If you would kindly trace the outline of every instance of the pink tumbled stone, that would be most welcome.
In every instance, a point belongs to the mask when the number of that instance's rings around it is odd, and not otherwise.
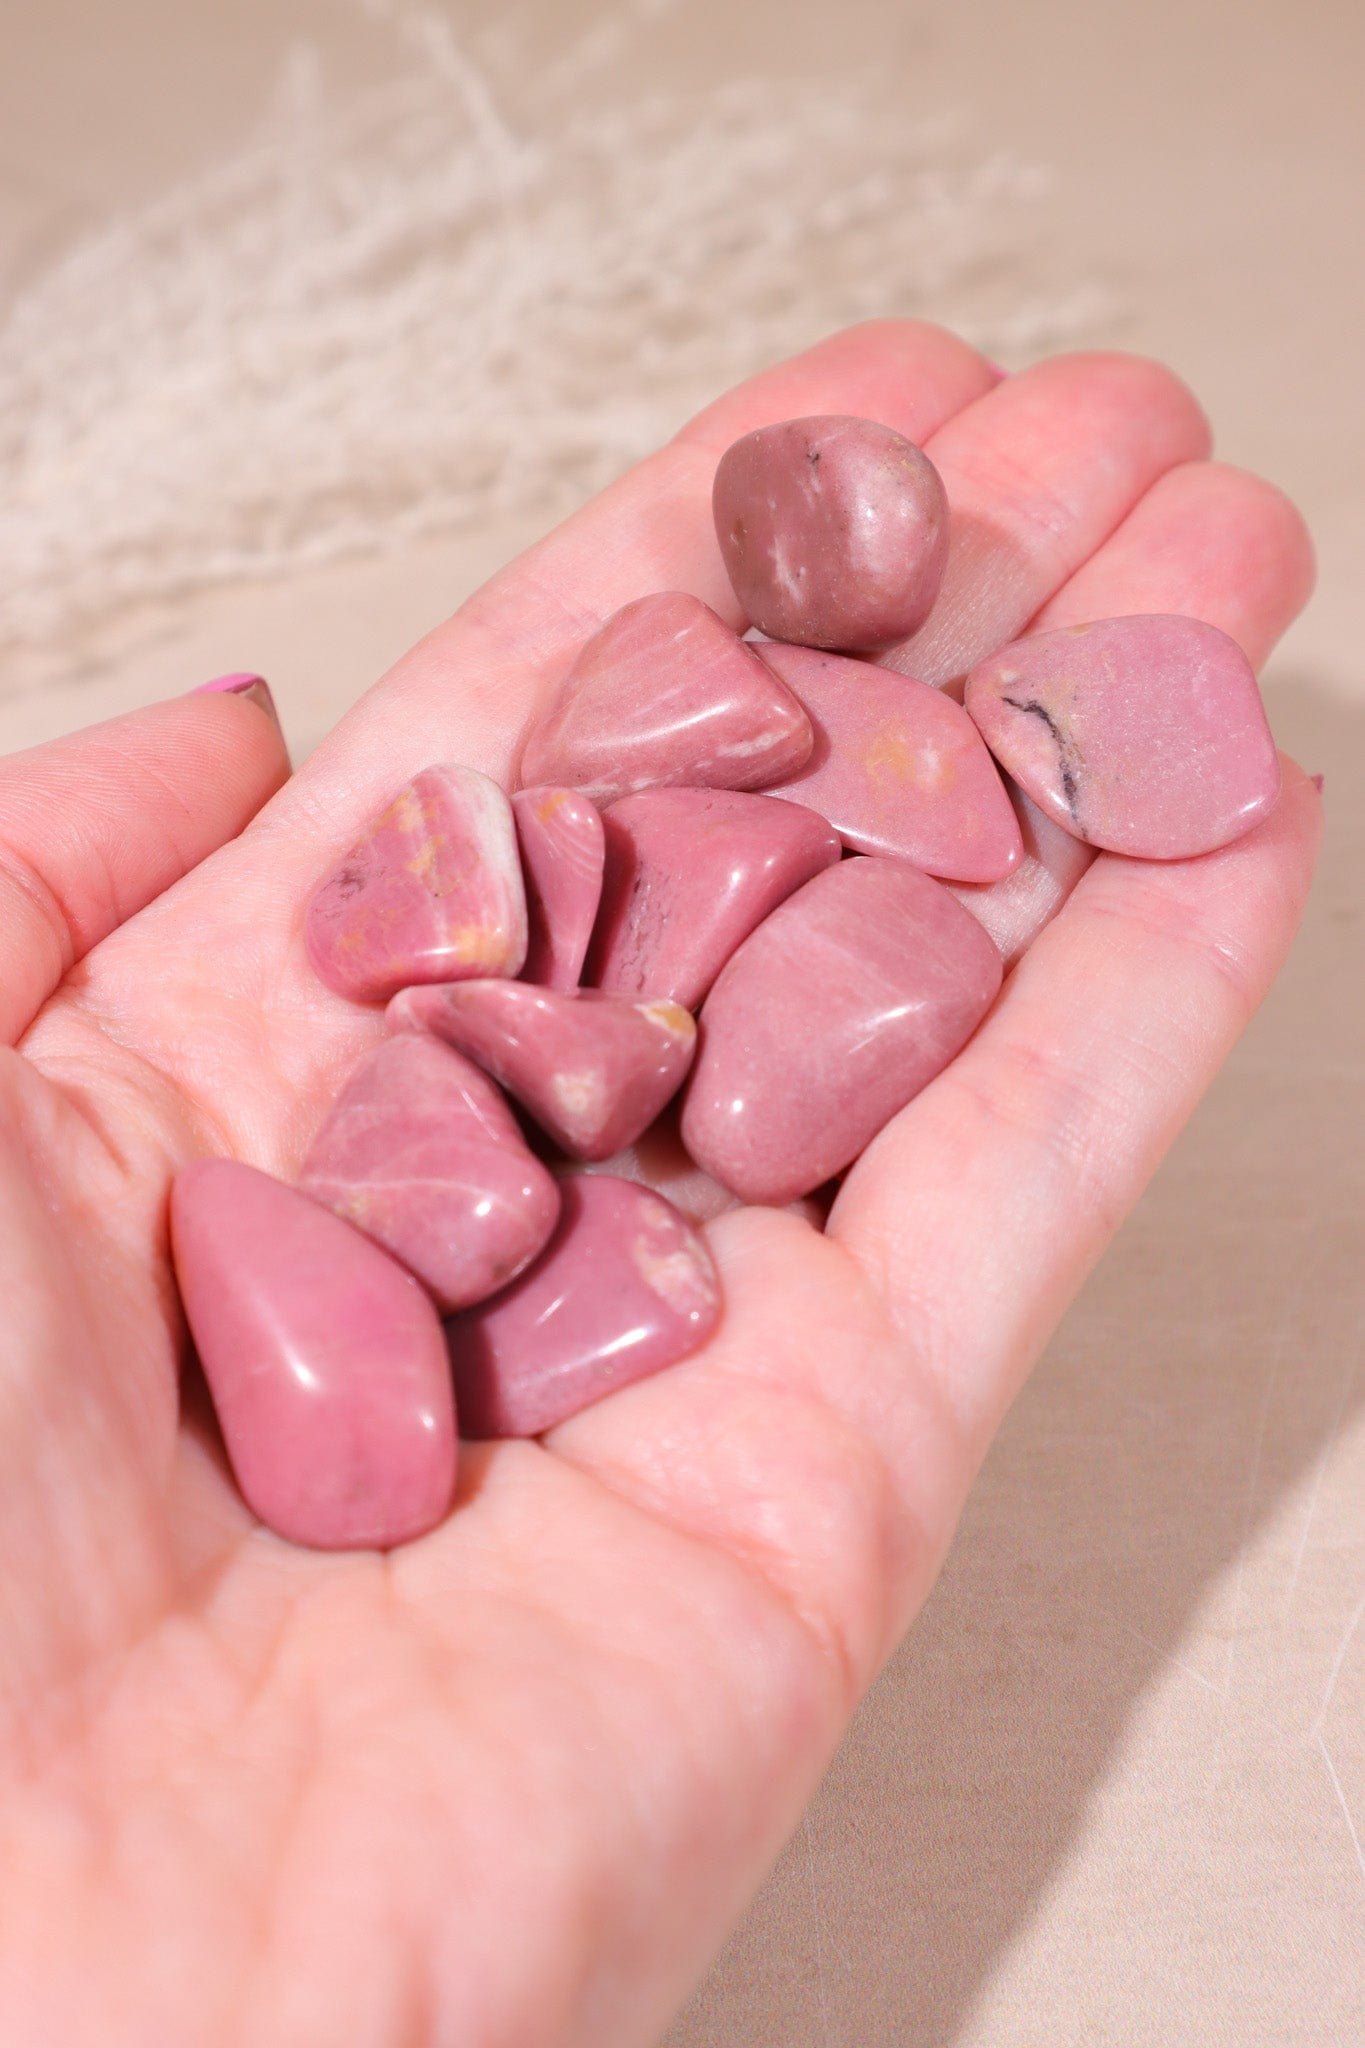
[[[419,1536],[443,1519],[452,1501],[456,1470],[456,1435],[447,1352],[436,1311],[418,1284],[373,1243],[313,1201],[249,1166],[222,1159],[196,1162],[177,1176],[171,1195],[171,1230],[179,1289],[237,1481],[248,1505],[277,1535],[317,1548],[386,1548]]]
[[[1010,644],[971,669],[964,700],[993,753],[1039,807],[1064,829],[1098,847],[1133,856],[1176,860],[1215,850],[1247,832],[1272,809],[1280,790],[1279,764],[1252,668],[1236,641],[1206,622],[1179,616],[1139,614],[1043,633]]]
[[[580,1159],[604,1160],[638,1138],[680,1086],[692,1059],[696,1033],[690,1012],[668,999],[637,1002],[592,990],[558,992],[519,982],[489,980],[405,991],[390,1005],[389,1018],[398,1029],[415,1027],[433,1034],[483,1066],[567,1152]]]
[[[585,645],[553,699],[532,728],[523,750],[519,780],[524,784],[563,783],[582,790],[598,803],[643,787],[674,784],[751,790],[792,774],[810,754],[812,735],[804,711],[764,662],[708,606],[687,593],[664,591],[623,606]]]
[[[558,1191],[552,1176],[528,1149],[512,1112],[485,1073],[449,1047],[416,1032],[385,1040],[363,1059],[345,1084],[312,1143],[300,1173],[301,1189],[380,1243],[423,1283],[443,1310],[458,1309],[488,1296],[520,1272],[546,1243],[558,1214]],[[470,985],[523,988],[519,982]]]
[[[730,580],[749,621],[772,639],[829,649],[879,650],[913,633],[930,611],[942,578],[948,546],[948,506],[939,475],[924,453],[890,427],[863,418],[835,415],[790,420],[753,431],[727,449],[717,469],[712,500],[716,530]]]
[[[681,1133],[690,1155],[713,1177],[748,1202],[782,1205],[816,1188],[849,1164],[892,1117],[955,1056],[987,1011],[1002,981],[1001,957],[989,936],[943,886],[898,860],[854,857],[819,875],[778,908],[739,948],[719,977],[701,1013],[699,1050],[682,1110]]]
[[[850,849],[904,859],[937,877],[988,883],[1008,875],[1021,858],[1020,830],[996,765],[971,719],[957,703],[928,685],[872,663],[808,648],[770,643],[763,655],[805,706],[817,737],[808,766],[769,794],[799,802],[827,819]]]
[[[603,827],[596,806],[578,790],[552,786],[520,790],[511,799],[523,867],[528,913],[528,946],[521,974],[523,980],[555,989],[572,989],[578,984],[601,893],[604,853]]]
[[[566,1176],[560,1225],[538,1263],[497,1298],[450,1321],[446,1327],[463,1432],[472,1437],[532,1436],[551,1428],[607,1394],[681,1360],[704,1343],[720,1317],[720,1287],[705,1241],[667,1201],[635,1183],[603,1174]]]
[[[688,789],[656,789],[625,797],[605,811],[607,857],[601,910],[588,961],[586,979],[604,988],[631,995],[667,996],[687,1008],[695,1008],[737,945],[789,894],[841,857],[838,833],[812,811],[767,796]]]
[[[1062,829],[1011,782],[1007,786],[1021,832],[1024,856],[1016,869],[1002,880],[984,884],[948,884],[953,894],[975,916],[996,943],[1008,971],[1062,906],[1095,857],[1094,849]]]
[[[361,1001],[385,1000],[400,988],[416,982],[519,973],[527,946],[526,904],[512,813],[504,791],[476,770],[456,766],[432,766],[404,787],[325,879],[309,903],[304,937],[315,972],[335,991]]]

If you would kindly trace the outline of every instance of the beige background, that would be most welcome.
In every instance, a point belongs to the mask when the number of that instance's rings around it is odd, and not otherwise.
[[[1281,986],[1060,1333],[993,1452],[930,1610],[865,1706],[823,1791],[745,1924],[669,2037],[669,2048],[1147,2048],[1361,2048],[1365,2041],[1365,1224],[1361,1071],[1364,686],[1358,656],[1365,526],[1360,98],[1365,76],[1365,12],[1352,0],[970,0],[816,8],[695,0],[652,24],[645,69],[616,90],[745,76],[842,78],[868,63],[893,82],[909,116],[961,108],[975,133],[1055,169],[1045,229],[1066,268],[1112,290],[1111,336],[1171,359],[1205,396],[1227,456],[1267,471],[1301,499],[1319,537],[1324,587],[1271,666],[1266,685],[1280,739],[1327,777],[1329,847],[1308,925]],[[195,7],[170,0],[0,0],[0,294],[20,287],[74,231],[211,161],[247,128],[291,35],[322,37],[341,66],[366,62],[357,10],[316,0]],[[278,581],[199,593],[79,670],[16,659],[0,680],[0,745],[16,746],[239,665],[267,671],[300,748],[412,639],[538,528],[530,515]],[[571,10],[542,0],[547,43],[564,36]]]

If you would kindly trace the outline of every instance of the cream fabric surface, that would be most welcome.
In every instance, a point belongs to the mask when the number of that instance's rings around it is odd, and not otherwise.
[[[699,0],[613,12],[535,0],[521,11],[448,8],[503,64],[580,62],[618,108],[649,91],[708,95],[738,78],[769,108],[816,81],[855,100],[869,71],[913,124],[958,114],[948,152],[962,233],[981,237],[994,299],[954,265],[887,263],[920,310],[973,320],[1021,361],[1054,327],[1169,357],[1206,399],[1226,455],[1269,473],[1304,503],[1319,539],[1324,587],[1271,665],[1266,687],[1280,740],[1327,777],[1329,839],[1322,880],[1289,970],[1202,1112],[1057,1336],[983,1472],[946,1573],[920,1625],[865,1705],[833,1772],[758,1903],[668,2039],[669,2048],[1363,2048],[1365,2033],[1365,1173],[1362,1163],[1362,773],[1365,745],[1359,562],[1365,547],[1359,95],[1365,15],[1334,0],[1054,1],[1045,11],[998,0],[846,0],[836,12],[763,0],[743,11]],[[420,63],[420,10],[301,0],[188,10],[173,0],[50,0],[6,20],[0,83],[0,303],[31,293],[55,258],[112,217],[210,175],[250,141],[300,37],[344,94],[368,76],[378,37]],[[414,638],[543,525],[587,473],[573,470],[460,527],[439,492],[398,548],[300,564],[270,578],[222,573],[149,604],[104,609],[88,638],[7,645],[0,666],[0,741],[9,748],[241,666],[269,674],[297,752]],[[731,336],[724,301],[690,357],[652,362],[617,452],[691,402],[694,379],[774,337],[760,324]],[[823,310],[817,278],[797,309],[815,327],[848,311],[846,275]],[[1007,258],[1021,178],[1028,205],[1028,261]]]

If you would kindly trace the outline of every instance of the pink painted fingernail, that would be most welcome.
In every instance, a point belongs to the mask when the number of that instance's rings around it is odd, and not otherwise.
[[[241,695],[256,704],[279,728],[280,722],[271,691],[264,678],[251,672],[231,672],[197,686],[188,694],[204,694],[213,693]]]

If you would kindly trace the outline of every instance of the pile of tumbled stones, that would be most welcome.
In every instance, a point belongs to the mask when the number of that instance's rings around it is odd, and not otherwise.
[[[431,765],[399,791],[311,897],[303,938],[322,981],[355,1004],[387,1004],[388,1036],[358,1064],[314,1138],[295,1189],[232,1160],[202,1160],[179,1174],[171,1199],[178,1285],[236,1476],[248,1505],[280,1535],[323,1547],[390,1546],[433,1527],[454,1499],[458,1429],[468,1437],[533,1436],[699,1348],[723,1313],[717,1271],[695,1222],[645,1182],[650,1134],[673,1126],[712,1200],[787,1206],[824,1189],[962,1048],[992,1005],[1006,970],[1059,905],[1096,848],[1160,861],[1206,853],[1250,829],[1277,800],[1279,768],[1250,664],[1229,637],[1189,617],[1127,616],[1016,640],[971,670],[962,701],[888,665],[930,614],[947,561],[950,518],[940,478],[922,451],[875,421],[821,416],[759,429],[726,451],[714,481],[716,535],[742,611],[760,638],[741,638],[695,596],[668,590],[630,602],[589,639],[525,738],[516,794],[460,765]]]

